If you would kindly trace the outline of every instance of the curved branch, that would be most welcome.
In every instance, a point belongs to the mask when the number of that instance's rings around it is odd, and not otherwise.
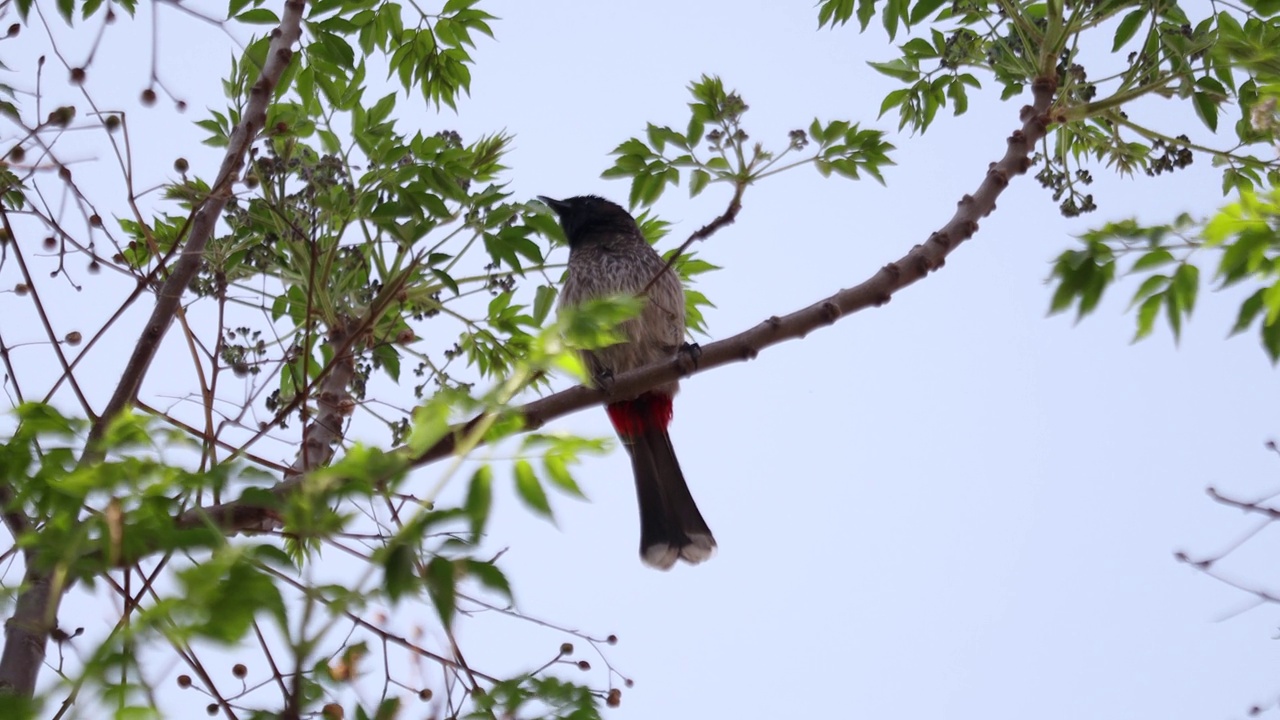
[[[206,199],[195,212],[188,239],[170,273],[159,290],[157,302],[114,393],[100,417],[91,427],[86,456],[91,459],[101,451],[96,447],[108,423],[133,401],[143,378],[177,312],[182,296],[201,265],[205,248],[232,194],[232,186],[239,177],[249,148],[265,125],[268,106],[280,79],[293,57],[292,46],[301,36],[301,18],[306,3],[302,0],[287,0],[280,26],[272,31],[272,40],[259,77],[252,87],[242,121],[230,137],[223,163]]]
[[[897,292],[943,266],[947,255],[978,231],[978,220],[995,210],[995,202],[1013,177],[1027,172],[1032,148],[1044,137],[1049,119],[1047,115],[1057,88],[1054,79],[1039,79],[1033,86],[1034,104],[1021,109],[1022,128],[1011,133],[1004,156],[991,165],[975,193],[962,197],[952,218],[928,239],[863,282],[788,315],[770,317],[749,330],[703,347],[696,353],[683,352],[672,360],[617,375],[607,391],[580,386],[555,393],[507,411],[523,420],[525,430],[535,430],[564,415],[620,397],[633,397],[653,387],[730,363],[754,359],[764,348],[801,337],[863,309],[884,305]],[[235,501],[188,510],[175,519],[179,527],[188,528],[210,523],[225,532],[256,531],[278,527],[279,514],[272,509]],[[493,415],[481,415],[454,427],[452,432],[420,454],[407,458],[413,468],[454,455],[460,440]],[[294,477],[277,484],[271,492],[279,498],[297,486],[301,478]]]
[[[108,423],[132,401],[178,309],[182,296],[200,266],[205,248],[227,203],[250,146],[265,124],[268,105],[284,72],[292,58],[292,47],[301,37],[301,19],[306,4],[301,0],[286,0],[280,25],[273,30],[266,61],[252,89],[242,121],[231,137],[220,170],[207,198],[195,212],[189,236],[179,258],[159,291],[156,304],[115,391],[103,412],[93,423],[81,463],[92,463],[104,457],[100,442]],[[56,627],[57,610],[68,583],[55,581],[56,571],[37,570],[30,552],[26,558],[27,571],[13,614],[5,626],[5,645],[0,661],[0,692],[27,698],[32,698],[50,632]]]
[[[978,231],[978,220],[995,210],[995,201],[1014,176],[1024,174],[1030,166],[1030,150],[1045,134],[1056,84],[1052,79],[1040,79],[1033,85],[1034,105],[1022,108],[1023,126],[1009,137],[1006,154],[991,166],[975,193],[963,197],[949,222],[901,258],[884,266],[870,279],[783,317],[773,316],[743,333],[709,344],[694,354],[682,353],[675,359],[615,376],[608,392],[579,386],[531,402],[510,411],[524,419],[525,429],[533,430],[558,417],[620,397],[633,397],[655,386],[731,363],[754,359],[763,349],[786,341],[800,339],[853,313],[888,303],[893,294],[943,266],[947,255]],[[417,467],[453,454],[458,438],[481,418],[474,418],[410,461]]]

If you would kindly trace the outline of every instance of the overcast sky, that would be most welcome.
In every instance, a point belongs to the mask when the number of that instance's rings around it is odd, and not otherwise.
[[[503,483],[492,528],[522,609],[533,615],[620,640],[608,658],[636,683],[608,718],[850,717],[1023,719],[1228,718],[1277,697],[1277,610],[1269,605],[1238,614],[1250,597],[1173,561],[1174,551],[1213,554],[1245,534],[1256,522],[1207,499],[1209,484],[1249,499],[1277,492],[1278,459],[1263,443],[1276,435],[1276,376],[1253,334],[1226,340],[1241,293],[1205,293],[1178,347],[1163,325],[1148,341],[1132,346],[1133,318],[1124,313],[1133,285],[1118,287],[1084,323],[1047,315],[1049,262],[1086,228],[1131,215],[1156,223],[1181,212],[1208,213],[1221,201],[1219,174],[1200,156],[1190,170],[1156,178],[1119,179],[1095,168],[1097,213],[1068,222],[1031,176],[1015,179],[977,235],[951,255],[944,269],[875,308],[739,364],[685,380],[671,431],[685,474],[721,548],[710,563],[659,573],[639,564],[634,492],[624,452],[588,462],[577,472],[590,504],[555,495],[556,526],[531,518]],[[875,118],[882,98],[898,84],[873,72],[863,61],[893,57],[882,31],[819,31],[810,5],[757,2],[494,2],[497,40],[480,42],[471,96],[440,116],[412,99],[399,107],[410,127],[459,130],[465,138],[503,129],[515,135],[510,188],[518,198],[596,193],[625,202],[627,183],[601,180],[611,149],[652,122],[684,127],[689,82],[717,73],[752,106],[743,123],[752,136],[782,148],[787,131],[820,119],[846,118],[890,132],[897,166],[886,170],[887,187],[795,170],[749,190],[739,221],[696,249],[723,269],[698,284],[718,307],[706,313],[712,339],[723,338],[860,282],[939,228],[1000,155],[1029,95],[1001,103],[998,87],[972,96],[968,116],[944,116],[921,138],[895,134],[896,118]],[[202,106],[220,107],[221,60],[183,65],[202,51],[184,33],[211,31],[170,11],[161,14],[161,76],[170,83],[191,82],[187,113],[145,133],[158,181],[180,153],[206,178],[216,170],[217,153],[189,151]],[[459,639],[476,664],[542,655],[515,647],[526,631],[484,618],[461,626]],[[715,186],[691,203],[682,189],[669,190],[655,210],[674,225],[668,248],[723,210],[729,189]],[[1222,566],[1234,579],[1276,589],[1275,538],[1265,532]],[[553,425],[595,437],[610,433],[604,412],[595,408]],[[1141,109],[1173,135],[1192,127],[1156,102]],[[145,58],[112,80],[140,90],[147,80]],[[131,36],[122,27],[108,36],[123,58]],[[417,481],[427,488],[440,468],[428,467]]]

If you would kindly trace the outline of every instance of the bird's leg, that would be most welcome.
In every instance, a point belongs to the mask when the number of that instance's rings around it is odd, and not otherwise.
[[[615,378],[611,369],[603,368],[598,368],[592,375],[594,387],[607,395],[612,395],[612,389],[614,385]]]
[[[690,367],[685,373],[688,374],[695,370],[697,370],[702,353],[702,348],[696,343],[686,342],[681,345],[679,352],[681,358],[687,358],[687,362]],[[682,369],[685,365],[685,361],[681,361]]]

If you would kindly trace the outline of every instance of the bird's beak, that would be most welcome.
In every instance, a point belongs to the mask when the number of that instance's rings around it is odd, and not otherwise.
[[[544,196],[537,196],[538,201],[539,200],[555,211],[558,215],[562,215],[570,208],[569,204],[563,201],[554,199]]]

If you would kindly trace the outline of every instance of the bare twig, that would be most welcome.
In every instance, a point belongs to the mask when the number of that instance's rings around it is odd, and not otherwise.
[[[690,235],[676,250],[667,261],[661,271],[656,274],[645,286],[638,295],[642,296],[646,295],[656,281],[674,266],[694,242],[708,238],[720,229],[734,222],[742,207],[741,201],[747,185],[743,182],[737,182],[735,186],[735,191],[725,212]]]
[[[302,0],[286,0],[280,25],[273,31],[266,61],[252,89],[241,123],[231,136],[223,163],[206,199],[195,212],[189,236],[180,256],[159,291],[156,304],[110,401],[92,425],[82,462],[95,462],[104,456],[100,442],[108,423],[131,403],[178,309],[189,282],[199,269],[205,248],[226,205],[250,147],[264,126],[268,107],[280,79],[292,58],[292,48],[301,36],[301,18],[306,5]],[[26,577],[15,606],[15,613],[6,624],[4,652],[0,659],[0,690],[23,697],[32,697],[50,631],[56,626],[57,611],[67,584],[55,581],[56,575],[46,570],[36,570],[32,558],[28,556]]]

